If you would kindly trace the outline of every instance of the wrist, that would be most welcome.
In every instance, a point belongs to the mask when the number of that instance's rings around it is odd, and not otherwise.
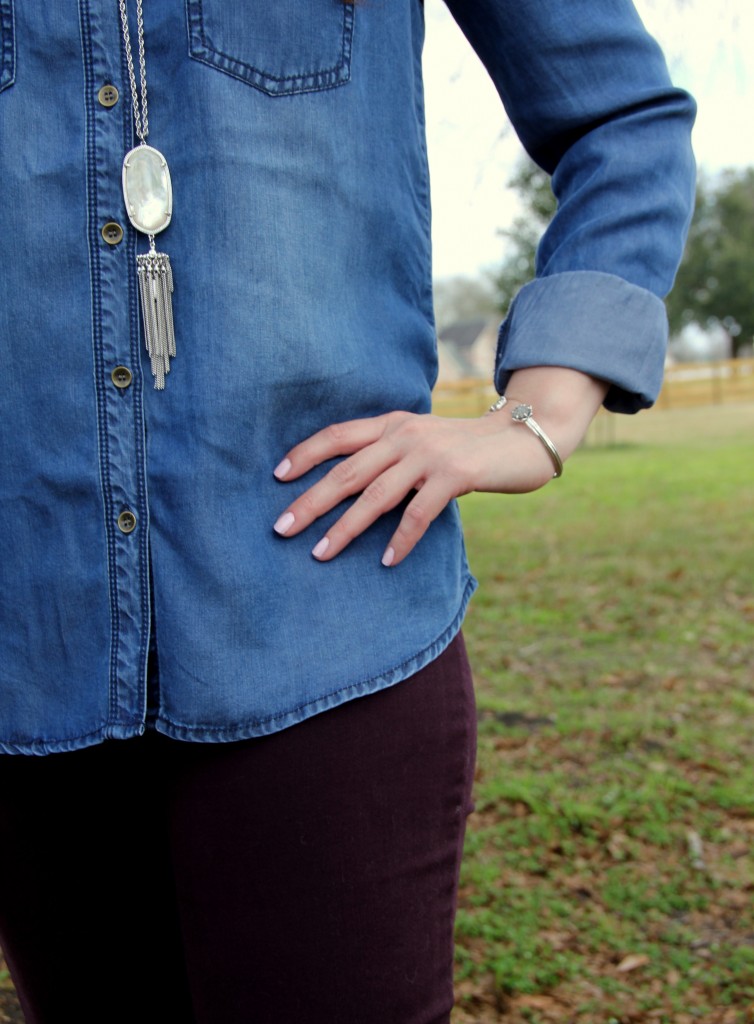
[[[537,438],[544,448],[552,464],[554,477],[560,477],[563,472],[563,461],[556,446],[534,417],[534,411],[531,404],[518,402],[505,396],[501,396],[489,409],[488,413],[495,413],[508,406],[510,410],[511,420],[515,423],[521,424],[530,430]]]
[[[516,371],[511,377],[506,388],[507,410],[509,416],[517,404],[532,406],[532,417],[555,448],[563,462],[576,449],[583,439],[592,420],[600,408],[609,387],[609,383],[569,368],[548,366],[528,368]],[[525,426],[523,420],[516,425]]]

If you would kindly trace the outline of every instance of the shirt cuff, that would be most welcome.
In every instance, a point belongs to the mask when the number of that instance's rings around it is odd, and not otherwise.
[[[612,274],[595,271],[575,271],[559,273],[537,279],[524,286],[516,296],[499,331],[495,368],[495,385],[502,395],[513,370],[542,365],[564,366],[610,382],[611,386],[604,401],[605,408],[615,412],[635,413],[652,405],[658,396],[662,382],[668,335],[668,323],[664,302],[653,293]]]

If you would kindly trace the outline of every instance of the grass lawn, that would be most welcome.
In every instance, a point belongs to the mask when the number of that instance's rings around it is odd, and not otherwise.
[[[563,479],[527,496],[469,495],[461,501],[471,565],[481,584],[466,621],[465,632],[475,674],[479,712],[479,749],[474,812],[469,819],[457,923],[457,1004],[453,1024],[479,1021],[627,1024],[634,1022],[741,1024],[754,1021],[754,642],[754,547],[754,406],[728,407],[610,418],[569,461]]]

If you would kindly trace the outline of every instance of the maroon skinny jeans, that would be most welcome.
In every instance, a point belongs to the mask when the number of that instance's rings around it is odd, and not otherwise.
[[[476,719],[473,685],[461,635],[433,662],[402,683],[343,704],[269,736],[228,743],[186,743],[155,734],[47,756],[0,755],[0,938],[29,1024],[316,1024],[446,1024],[453,1002],[453,930],[459,870],[476,754]]]

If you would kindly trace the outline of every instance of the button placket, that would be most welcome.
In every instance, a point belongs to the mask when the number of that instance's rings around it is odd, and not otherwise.
[[[120,72],[121,30],[117,4],[108,10],[102,5],[87,5],[82,35],[87,73],[87,144],[89,201],[93,212],[89,232],[92,276],[92,328],[102,495],[106,513],[108,556],[108,576],[115,627],[111,636],[107,728],[108,737],[125,737],[142,731],[146,706],[146,672],[150,616],[148,552],[149,517],[146,492],[143,408],[141,389],[135,386],[133,367],[139,360],[138,311],[135,305],[135,240],[125,221],[113,218],[125,216],[121,183],[122,160],[129,144],[132,129],[128,99],[114,84]]]

